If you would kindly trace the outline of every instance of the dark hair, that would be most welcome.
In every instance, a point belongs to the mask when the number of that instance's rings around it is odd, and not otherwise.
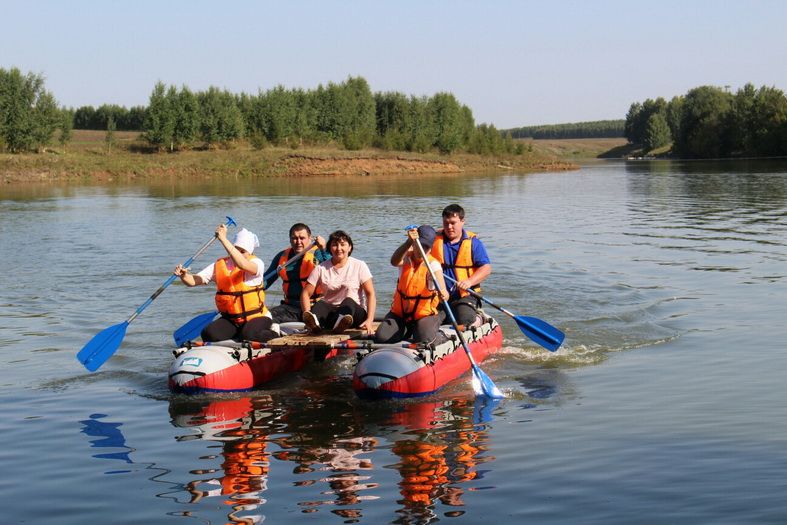
[[[350,255],[352,254],[353,248],[353,243],[351,237],[345,232],[341,230],[336,230],[330,234],[327,242],[327,246],[329,250],[333,243],[337,243],[343,240],[347,242],[350,246]]]
[[[289,231],[289,237],[292,237],[293,233],[297,231],[306,230],[308,235],[311,236],[311,231],[309,227],[305,224],[303,223],[297,223],[293,225],[292,225]]]
[[[456,204],[453,204],[446,206],[442,212],[442,218],[449,218],[455,215],[457,215],[461,221],[465,216],[465,211],[460,205]]]

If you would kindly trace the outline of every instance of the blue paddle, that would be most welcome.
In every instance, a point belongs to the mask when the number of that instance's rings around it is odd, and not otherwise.
[[[454,315],[447,300],[442,299],[445,310],[468,358],[472,368],[473,376],[472,385],[477,396],[484,396],[495,399],[503,398],[504,396],[494,383],[480,368],[476,363],[469,348],[462,332],[459,328]],[[440,285],[436,279],[420,241],[416,238],[415,243],[421,255],[423,260],[422,264],[425,264],[433,282],[441,295]],[[417,228],[417,226],[407,226],[406,230]]]
[[[214,320],[218,314],[217,310],[200,314],[195,317],[173,332],[173,337],[176,345],[179,347],[188,341],[193,340],[200,336],[203,329]],[[315,243],[311,242],[301,253],[297,254],[275,268],[272,268],[264,274],[263,281],[267,281],[270,277],[284,267],[297,260],[313,247]]]
[[[217,311],[203,313],[198,315],[173,332],[173,337],[177,346],[182,346],[185,342],[196,339],[201,334],[202,330],[210,324],[216,317],[218,315]]]
[[[544,321],[534,317],[518,316],[503,308],[493,303],[475,291],[468,289],[466,291],[507,315],[515,320],[521,331],[532,340],[548,350],[554,352],[560,347],[565,338],[565,334],[555,327]],[[445,279],[456,284],[456,280],[444,274]]]
[[[175,280],[176,276],[172,274],[129,318],[123,322],[105,329],[92,338],[77,354],[77,359],[84,365],[86,369],[92,372],[96,370],[108,360],[115,352],[123,341],[128,325],[138,316]],[[197,251],[194,255],[184,262],[182,266],[187,267],[198,257],[216,240],[215,235]],[[235,221],[227,215],[227,226],[236,225]]]

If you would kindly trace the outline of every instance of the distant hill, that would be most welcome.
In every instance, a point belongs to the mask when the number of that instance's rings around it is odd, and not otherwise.
[[[624,119],[618,120],[604,120],[561,124],[528,126],[503,130],[502,133],[510,132],[513,138],[554,139],[602,138],[613,138],[624,137],[625,123]]]

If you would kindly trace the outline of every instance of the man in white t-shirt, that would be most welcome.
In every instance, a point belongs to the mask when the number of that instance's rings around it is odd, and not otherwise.
[[[327,244],[332,258],[322,263],[313,269],[307,280],[301,295],[301,304],[304,322],[312,332],[318,332],[325,328],[332,328],[335,333],[340,333],[351,327],[359,327],[371,334],[376,304],[376,298],[371,273],[366,263],[351,256],[353,249],[352,239],[345,231],[337,230],[330,235]],[[312,306],[309,299],[319,285],[324,296]]]

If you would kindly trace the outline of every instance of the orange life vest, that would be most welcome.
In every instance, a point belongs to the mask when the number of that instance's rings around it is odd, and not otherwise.
[[[223,451],[224,461],[221,466],[225,475],[221,478],[222,494],[247,494],[265,489],[269,466],[269,454],[266,450],[265,436],[254,436],[253,440],[248,441],[239,437],[240,441],[231,441],[225,442]],[[236,433],[230,433],[234,437]]]
[[[249,286],[244,283],[245,271],[236,266],[230,271],[228,267],[229,257],[218,260],[215,265],[215,271],[217,290],[215,298],[216,306],[223,316],[237,323],[242,324],[254,318],[264,316],[268,311],[264,303],[265,294],[262,286]]]
[[[290,280],[287,272],[287,268],[283,266],[294,255],[292,247],[283,251],[277,264],[279,277],[283,280],[283,284],[284,302],[288,304],[300,305],[300,292],[294,297],[290,297]],[[302,290],[311,272],[320,263],[316,260],[315,251],[319,248],[315,245],[299,260],[299,278]],[[322,296],[322,288],[318,286],[311,298],[311,303],[314,304]]]
[[[397,467],[402,478],[400,485],[400,493],[404,496],[405,504],[432,504],[433,498],[437,496],[440,490],[450,482],[448,477],[449,471],[445,456],[446,446],[408,440],[395,441],[392,451],[402,459]]]
[[[475,273],[475,269],[472,258],[472,238],[476,237],[476,234],[470,231],[464,230],[466,237],[461,240],[456,259],[452,264],[447,264],[445,260],[444,251],[444,240],[443,229],[439,229],[434,241],[431,253],[441,264],[444,271],[449,270],[453,270],[456,281],[462,281],[469,278]],[[459,290],[459,296],[462,297],[469,295],[469,291]],[[478,293],[481,290],[480,285],[476,285],[471,288]]]
[[[429,271],[426,264],[437,259],[427,254],[427,262],[422,261],[418,268],[414,267],[409,259],[406,259],[402,267],[394,294],[391,312],[407,321],[417,320],[437,313],[439,298],[436,290],[430,290],[428,284]]]

